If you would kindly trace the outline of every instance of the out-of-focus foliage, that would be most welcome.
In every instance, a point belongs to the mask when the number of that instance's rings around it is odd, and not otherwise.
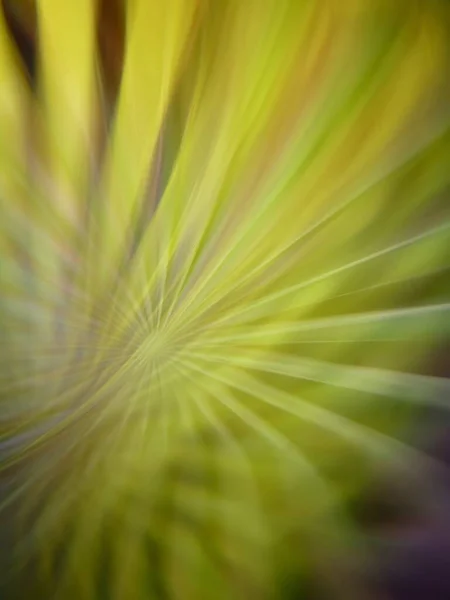
[[[290,582],[308,575],[329,598],[364,598],[356,567],[341,557],[358,549],[358,532],[346,508],[369,480],[373,469],[387,460],[413,461],[431,468],[432,462],[402,441],[402,431],[431,404],[444,402],[449,381],[432,376],[427,366],[431,351],[448,338],[450,301],[449,254],[450,113],[448,84],[450,16],[448,3],[435,0],[132,0],[97,3],[92,0],[47,0],[4,2],[0,23],[0,332],[0,442],[2,506],[11,523],[8,577],[32,572],[31,598],[135,600],[173,598],[184,600],[289,597]]]

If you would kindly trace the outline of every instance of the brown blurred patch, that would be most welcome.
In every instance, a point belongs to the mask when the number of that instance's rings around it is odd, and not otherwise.
[[[121,78],[124,56],[125,30],[125,8],[122,0],[99,0],[98,15],[98,26],[97,31],[100,67],[103,86],[108,104],[114,103],[118,93]]]
[[[4,12],[5,20],[24,66],[26,72],[33,86],[36,76],[37,36],[37,23],[36,6],[34,0],[1,0],[1,6]]]

